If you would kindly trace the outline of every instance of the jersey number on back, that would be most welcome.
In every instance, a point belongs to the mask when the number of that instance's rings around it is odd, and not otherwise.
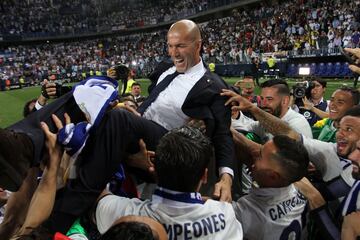
[[[301,234],[301,226],[298,220],[293,220],[289,226],[284,229],[280,237],[280,240],[300,240]]]

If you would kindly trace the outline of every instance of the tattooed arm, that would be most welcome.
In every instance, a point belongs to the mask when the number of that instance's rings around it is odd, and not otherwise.
[[[241,96],[230,90],[224,89],[221,95],[230,97],[229,98],[225,105],[231,104],[233,101],[237,104],[231,108],[235,109],[233,110],[249,111],[261,124],[267,131],[274,135],[285,135],[296,140],[300,140],[300,135],[289,127],[285,122],[278,118],[262,110],[258,107],[254,105],[245,98]]]

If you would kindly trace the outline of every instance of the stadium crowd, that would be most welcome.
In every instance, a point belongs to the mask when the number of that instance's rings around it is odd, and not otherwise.
[[[96,42],[97,46],[86,50],[80,44],[75,47],[59,44],[55,54],[70,68],[77,64],[76,59],[64,57],[76,50],[86,63],[95,64],[96,73],[73,87],[72,91],[59,96],[54,83],[45,81],[39,99],[26,104],[26,118],[5,129],[0,129],[0,187],[4,189],[0,195],[4,213],[0,230],[0,239],[52,239],[55,233],[55,239],[149,239],[290,239],[355,239],[359,236],[360,206],[359,164],[360,160],[360,94],[358,89],[344,86],[334,90],[329,100],[323,99],[327,83],[314,77],[307,85],[305,95],[292,94],[286,81],[279,79],[267,80],[260,85],[260,94],[256,97],[254,79],[249,75],[231,87],[207,68],[202,44],[213,37],[201,35],[200,27],[190,20],[181,20],[174,23],[167,31],[152,35],[159,44],[158,60],[154,55],[156,67],[150,75],[149,97],[140,104],[136,99],[141,95],[139,85],[133,81],[131,71],[126,67],[117,65],[123,55],[118,55],[106,62],[91,61],[92,54],[102,61],[106,42]],[[360,74],[360,48],[346,48],[347,53],[355,60],[349,69]],[[130,93],[119,97],[117,80],[128,81]],[[47,61],[35,51],[27,54],[40,64]],[[161,61],[167,50],[172,62]],[[43,100],[51,97],[60,97],[48,105]],[[49,75],[59,70],[54,60]],[[52,54],[50,46],[43,46],[48,55]],[[130,43],[121,50],[127,52]],[[120,41],[132,40],[124,36]],[[44,153],[44,145],[49,153]]]
[[[187,17],[214,8],[226,5],[235,1],[227,0],[216,1],[210,0],[202,0],[192,1],[188,0],[174,1],[147,1],[143,0],[135,1],[116,0],[108,1],[92,1],[78,0],[69,2],[45,0],[31,0],[27,1],[9,0],[5,0],[0,3],[0,12],[1,16],[0,33],[4,35],[16,35],[28,37],[42,37],[51,36],[78,35],[84,33],[93,33],[155,25],[160,23]]]
[[[272,7],[263,2],[260,8],[249,11],[235,9],[229,17],[213,20],[200,24],[202,30],[204,43],[202,56],[205,61],[222,64],[241,63],[250,63],[256,58],[267,52],[292,51],[296,54],[303,54],[310,53],[315,49],[322,49],[328,52],[337,52],[339,46],[346,47],[358,47],[360,42],[359,23],[359,1],[350,1],[327,0],[321,2],[311,0],[298,2],[286,1]],[[106,38],[67,43],[53,43],[29,46],[10,46],[1,50],[0,66],[3,82],[8,79],[13,82],[23,82],[28,83],[39,82],[43,79],[53,75],[60,79],[79,79],[88,74],[94,74],[98,71],[104,73],[105,69],[115,62],[125,64],[134,68],[138,76],[145,76],[151,72],[157,64],[166,57],[165,31],[158,31],[151,33],[144,33],[118,37]],[[14,1],[2,1],[2,8],[4,12],[2,24],[17,25],[24,27],[28,25],[19,23],[19,16],[25,15],[30,18],[37,17],[43,24],[36,24],[36,20],[23,18],[24,22],[35,25],[44,31],[49,28],[58,35],[69,29],[66,24],[62,25],[62,21],[66,21],[67,14],[62,20],[54,19],[49,23],[56,23],[58,27],[46,27],[48,21],[44,20],[38,12],[53,16],[51,12],[45,6],[52,6],[46,1]],[[110,20],[89,20],[85,17],[79,16],[80,20],[76,17],[67,23],[74,28],[79,27],[91,32],[97,32],[91,26],[98,22],[106,22],[107,26],[111,25]],[[162,16],[157,8],[166,7],[158,4],[145,7],[151,11],[148,16]],[[14,9],[22,9],[28,13],[27,4],[30,4],[30,14],[16,14]],[[73,4],[72,9],[85,3],[79,0]],[[154,1],[140,1],[136,4],[154,4]],[[144,16],[144,14],[119,14],[123,16]],[[186,1],[182,1],[177,4],[184,6],[190,3]],[[8,27],[3,26],[1,33],[6,33]],[[73,32],[82,33],[82,29],[72,29]],[[76,11],[87,15],[87,11]],[[113,1],[111,6],[116,5],[118,1]],[[142,9],[136,5],[133,9]],[[117,8],[112,8],[115,15]],[[213,5],[210,2],[202,5]],[[114,17],[108,19],[120,19]],[[35,26],[27,26],[31,29]],[[189,15],[195,14],[191,11]]]
[[[338,51],[338,47],[358,47],[360,42],[359,23],[359,1],[349,1],[327,0],[321,2],[310,0],[297,2],[285,1],[272,7],[263,2],[261,7],[249,11],[235,9],[229,17],[213,20],[200,24],[202,30],[204,43],[202,56],[205,61],[222,64],[241,63],[250,63],[257,57],[261,57],[261,53],[284,51],[292,51],[296,54],[310,53],[315,49],[323,49],[327,52],[333,52]],[[40,45],[18,46],[10,46],[1,50],[0,66],[2,74],[1,78],[4,83],[7,78],[14,82],[34,83],[53,75],[60,79],[79,79],[88,74],[94,74],[98,71],[104,73],[105,69],[115,62],[125,64],[134,68],[138,76],[145,76],[151,72],[157,64],[166,57],[165,30],[151,33],[142,33],[126,36],[66,43],[52,43]],[[95,26],[97,22],[106,22],[107,26],[111,25],[110,20],[97,20],[92,16],[91,21],[87,18],[79,15],[71,20],[67,20],[67,15],[60,19],[46,20],[48,15],[56,17],[46,7],[52,6],[46,1],[3,1],[1,5],[3,11],[1,24],[16,25],[36,30],[36,26],[43,31],[55,32],[57,35],[70,30],[63,21],[67,21],[73,32],[80,33],[85,29],[91,32],[97,32],[90,26]],[[156,7],[166,7],[159,4],[145,7],[151,11],[148,16],[163,16]],[[71,5],[74,10],[78,6],[85,4],[81,0]],[[0,32],[5,34],[10,26],[3,26]],[[136,13],[132,14],[119,14],[123,16],[145,16]],[[138,4],[154,4],[153,1],[139,1]],[[190,3],[186,1],[182,1],[177,4],[184,6]],[[19,11],[24,10],[27,14],[16,14],[15,9]],[[43,23],[38,25],[32,17],[36,18]],[[87,15],[87,11],[73,11]],[[21,33],[23,32],[14,26],[14,31]],[[92,7],[88,6],[89,11],[94,11]],[[117,8],[112,7],[115,15]],[[29,25],[20,23],[22,21],[29,23]],[[202,5],[213,5],[210,2]],[[111,6],[119,2],[113,1]],[[57,28],[51,25],[57,23]],[[133,6],[135,10],[140,6]],[[45,17],[38,13],[45,13]],[[120,19],[114,17],[108,19]],[[189,15],[195,14],[191,11]]]

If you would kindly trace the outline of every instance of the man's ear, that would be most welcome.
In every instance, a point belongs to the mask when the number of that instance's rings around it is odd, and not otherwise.
[[[282,99],[282,105],[288,106],[290,101],[290,96],[284,96]]]
[[[207,184],[208,176],[208,168],[205,168],[202,178],[201,177],[202,184]]]
[[[201,51],[202,44],[202,40],[199,40],[195,42],[196,46],[196,51],[199,52]]]
[[[269,176],[272,182],[276,184],[280,183],[282,180],[283,179],[280,173],[276,171],[271,171],[269,174]]]

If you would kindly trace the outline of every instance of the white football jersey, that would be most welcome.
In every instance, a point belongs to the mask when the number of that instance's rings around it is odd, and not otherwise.
[[[138,199],[131,199],[110,195],[105,197],[99,201],[96,211],[96,221],[99,232],[103,234],[110,228],[114,221],[123,216],[132,215],[148,216],[162,223],[170,240],[175,239],[210,239],[229,240],[234,239],[238,240],[243,238],[242,227],[235,217],[235,213],[231,204],[227,203],[209,200],[203,204],[200,193],[180,193],[161,188],[157,188],[155,191],[151,200],[142,201]]]
[[[315,165],[317,169],[321,172],[323,180],[327,182],[339,176],[341,176],[348,185],[352,186],[354,182],[352,175],[352,168],[351,161],[346,159],[340,158],[337,154],[336,143],[324,142],[316,139],[312,139],[302,136],[302,140],[304,145],[308,152],[310,161]]]
[[[260,239],[272,239],[276,240],[289,239],[300,239],[302,231],[302,217],[306,204],[306,199],[302,194],[298,192],[294,185],[281,188],[253,188],[248,195],[241,197],[237,202],[233,202],[233,205],[237,218],[242,225],[244,234],[244,239],[249,239],[253,240]]]
[[[358,180],[356,180],[349,193],[343,201],[341,205],[342,211],[342,216],[345,216],[351,213],[356,211],[360,211],[360,181]]]

